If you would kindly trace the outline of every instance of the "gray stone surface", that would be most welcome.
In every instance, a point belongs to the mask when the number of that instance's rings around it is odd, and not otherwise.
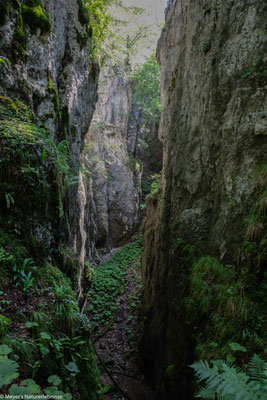
[[[77,0],[42,0],[43,7],[52,24],[52,32],[43,36],[38,28],[36,34],[31,34],[29,28],[25,26],[28,42],[28,47],[26,55],[20,62],[16,61],[12,44],[14,34],[16,27],[17,9],[12,7],[5,24],[0,27],[0,55],[7,57],[11,63],[9,67],[0,70],[0,95],[6,96],[23,101],[31,107],[39,118],[44,121],[45,125],[52,133],[56,141],[67,140],[69,144],[72,170],[74,175],[78,176],[80,167],[80,155],[84,142],[84,137],[88,130],[95,106],[97,94],[98,66],[93,63],[90,58],[90,41],[81,49],[78,39],[78,34],[86,35],[86,27],[79,22],[78,13],[79,9]],[[55,246],[56,242],[61,235],[72,245],[79,255],[81,244],[81,235],[79,225],[81,202],[78,191],[78,185],[73,185],[68,190],[65,202],[65,214],[69,214],[70,238],[66,230],[66,220],[56,218],[49,230],[51,236],[49,241]],[[48,70],[59,98],[60,117],[58,114],[53,100],[54,94],[48,92]],[[52,215],[59,213],[52,210]]]
[[[176,238],[182,237],[196,246],[199,252],[215,256],[227,263],[234,263],[244,232],[244,217],[249,213],[259,193],[259,185],[256,178],[258,165],[266,163],[267,142],[266,99],[266,26],[266,2],[251,0],[238,0],[234,1],[218,0],[212,2],[189,0],[174,0],[169,3],[166,18],[166,25],[159,40],[158,59],[161,66],[161,82],[163,111],[160,130],[160,135],[164,149],[164,161],[161,194],[159,199],[150,200],[147,219],[144,227],[145,237],[143,263],[143,279],[145,287],[145,306],[147,311],[141,348],[144,365],[157,386],[157,399],[184,399],[190,397],[183,370],[189,362],[190,348],[182,313],[182,300],[188,274],[176,261],[173,248]],[[167,366],[175,363],[179,371],[174,382],[168,381],[165,374]]]
[[[118,247],[127,241],[134,232],[139,222],[139,208],[142,168],[135,160],[129,157],[127,150],[127,140],[128,120],[132,104],[132,96],[129,79],[124,71],[118,72],[109,66],[103,69],[100,75],[99,98],[90,128],[86,138],[86,144],[84,154],[84,167],[87,171],[87,208],[88,242],[89,250],[88,257],[93,257],[97,255],[96,248],[100,254],[104,253],[112,247]]]

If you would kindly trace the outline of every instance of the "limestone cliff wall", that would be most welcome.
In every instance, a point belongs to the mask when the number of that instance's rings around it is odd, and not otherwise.
[[[161,68],[162,103],[163,107],[160,134],[164,149],[163,179],[161,193],[148,201],[148,214],[144,228],[143,279],[145,287],[145,313],[144,331],[141,346],[144,367],[157,385],[158,399],[182,399],[190,397],[184,370],[190,359],[190,345],[182,313],[182,303],[188,272],[177,260],[175,253],[175,240],[180,237],[194,245],[200,253],[213,255],[225,262],[234,263],[245,227],[242,221],[253,205],[258,191],[257,172],[260,165],[266,163],[267,127],[266,100],[266,5],[261,0],[220,1],[173,0],[169,3],[166,13],[166,25],[159,40],[158,58]],[[166,368],[173,364],[179,365],[180,371],[173,382],[167,379]]]
[[[127,141],[128,121],[132,105],[132,93],[129,79],[126,72],[122,70],[118,71],[115,67],[107,66],[100,71],[99,98],[90,128],[86,138],[86,144],[83,156],[84,179],[87,195],[87,200],[85,217],[87,222],[87,257],[93,259],[110,248],[120,246],[128,240],[135,231],[139,222],[139,205],[142,167],[140,163],[127,153]]]
[[[93,113],[97,97],[98,67],[90,60],[90,41],[87,30],[87,22],[77,0],[43,0],[39,3],[43,6],[44,15],[34,21],[33,14],[27,15],[21,6],[26,5],[30,12],[33,4],[37,2],[5,0],[1,6],[0,47],[0,56],[8,59],[10,64],[0,68],[0,95],[20,100],[32,108],[35,114],[53,134],[56,142],[67,140],[70,152],[72,174],[77,176],[80,168],[80,155],[84,142],[84,137],[88,130]],[[17,228],[23,234],[31,234],[40,239],[40,245],[45,249],[44,253],[49,257],[54,250],[56,253],[61,239],[73,247],[79,253],[81,245],[79,221],[81,202],[78,192],[78,183],[63,189],[67,191],[63,205],[65,217],[59,218],[60,210],[52,210],[48,214],[46,210],[30,210],[23,218],[21,226]],[[42,24],[45,18],[49,18],[51,26]]]

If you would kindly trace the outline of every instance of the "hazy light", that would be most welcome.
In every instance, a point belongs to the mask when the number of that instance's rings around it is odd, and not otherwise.
[[[142,8],[146,9],[147,19],[149,23],[154,24],[160,25],[164,23],[164,11],[167,5],[167,0],[123,0],[123,3],[127,6],[133,6]]]

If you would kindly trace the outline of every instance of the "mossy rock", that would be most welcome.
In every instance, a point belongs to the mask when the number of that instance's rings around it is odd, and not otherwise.
[[[17,109],[16,105],[14,101],[8,97],[0,96],[0,119],[5,119],[9,117],[13,116],[17,114]]]
[[[85,6],[83,2],[83,0],[77,0],[78,5],[79,7],[78,16],[79,22],[83,25],[87,25],[89,22],[89,16]]]
[[[78,42],[80,46],[80,50],[82,50],[86,45],[88,41],[88,38],[89,40],[88,34],[80,32],[77,29],[77,42]]]
[[[18,62],[19,61],[26,55],[27,47],[27,40],[26,35],[24,31],[24,27],[22,15],[22,8],[21,4],[17,1],[18,10],[18,14],[17,19],[16,28],[13,39],[13,46],[15,53],[15,58]]]
[[[10,0],[1,0],[0,7],[0,26],[4,24],[6,21],[6,17],[8,14],[11,8]]]
[[[44,12],[41,1],[39,0],[27,0],[21,7],[23,22],[29,26],[32,34],[36,33],[38,28],[40,28],[42,34],[49,33],[51,32],[51,24],[49,19],[45,13]]]
[[[54,266],[48,263],[44,263],[46,264],[38,271],[38,275],[37,279],[39,284],[44,287],[50,286],[51,287],[62,286],[68,289],[68,294],[74,299],[76,298],[75,295],[74,291],[72,289],[71,282],[69,278],[56,266]]]
[[[81,400],[102,400],[103,398],[101,385],[100,380],[100,374],[98,369],[96,365],[95,354],[92,345],[89,340],[83,347],[80,351],[87,360],[81,359],[78,365],[80,372],[77,376],[77,386],[80,397]]]
[[[60,112],[59,99],[58,93],[55,87],[50,70],[48,68],[47,72],[47,76],[48,82],[47,88],[48,92],[52,95],[52,99],[54,106],[55,111],[58,116],[60,116]]]

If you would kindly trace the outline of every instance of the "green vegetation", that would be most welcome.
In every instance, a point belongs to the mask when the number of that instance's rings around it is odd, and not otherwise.
[[[77,0],[77,1],[79,8],[78,16],[79,20],[82,25],[87,25],[89,22],[89,18],[88,11],[86,7],[86,1],[84,0]]]
[[[27,39],[25,31],[25,26],[28,25],[30,29],[31,34],[35,34],[38,28],[40,28],[42,36],[43,35],[51,32],[51,24],[48,16],[44,12],[42,4],[40,0],[27,0],[22,3],[18,0],[13,1],[13,3],[9,0],[2,0],[0,6],[0,25],[3,25],[5,23],[7,15],[11,9],[11,7],[15,7],[18,11],[17,19],[16,23],[16,27],[13,40],[13,46],[15,53],[15,58],[18,62],[26,55],[27,47]]]
[[[135,104],[137,108],[142,110],[142,114],[140,117],[142,120],[142,125],[153,122],[159,122],[161,113],[160,88],[160,68],[157,62],[155,54],[152,54],[144,64],[140,67],[133,73],[132,77],[134,84],[135,100]]]
[[[145,195],[145,199],[146,198],[151,194],[157,194],[160,188],[161,174],[160,172],[159,174],[155,174],[151,175],[146,178],[142,179],[141,187],[143,195]],[[143,210],[147,207],[146,206],[144,203],[140,205],[140,209]]]
[[[0,97],[1,145],[1,159],[0,172],[1,180],[0,189],[1,203],[5,199],[5,208],[9,209],[18,207],[26,208],[35,204],[46,207],[49,201],[57,203],[59,215],[63,215],[62,199],[64,195],[66,188],[78,181],[73,176],[69,164],[68,143],[65,141],[56,144],[53,137],[50,132],[43,128],[35,119],[29,108],[22,103],[17,101],[12,101],[10,98]]]
[[[78,13],[79,20],[82,25],[87,25],[88,38],[91,37],[91,58],[96,61],[100,54],[103,43],[105,39],[108,34],[108,30],[107,30],[110,19],[110,17],[107,11],[107,7],[111,5],[115,1],[101,0],[93,0],[89,1],[85,0],[77,0],[79,7],[79,15]],[[82,42],[83,46],[85,42],[85,38],[83,35]],[[80,45],[81,43],[81,37],[78,38]]]
[[[188,325],[195,328],[194,336],[197,342],[196,352],[199,357],[209,359],[223,357],[231,357],[230,360],[234,360],[234,357],[242,358],[241,349],[240,345],[236,347],[232,345],[235,342],[245,345],[250,354],[262,351],[263,341],[263,298],[264,286],[260,284],[256,292],[244,276],[240,277],[236,269],[230,265],[224,266],[215,259],[211,257],[201,257],[193,266],[190,276],[189,285],[189,296],[185,300]],[[205,332],[199,327],[203,325],[203,321],[206,321],[206,327]]]
[[[118,309],[119,301],[120,296],[124,293],[124,291],[128,284],[126,277],[128,268],[134,261],[140,253],[142,249],[142,239],[140,236],[136,241],[127,245],[119,252],[107,263],[95,268],[92,286],[89,292],[89,297],[90,305],[86,311],[89,312],[92,328],[96,332],[99,327],[107,324],[113,320],[115,314]]]
[[[195,362],[191,366],[195,371],[199,381],[206,380],[206,386],[201,389],[196,397],[205,399],[240,400],[256,400],[254,399],[262,400],[266,399],[267,372],[267,363],[258,356],[254,355],[249,364],[248,369],[248,375],[245,370],[228,363],[223,362],[222,360],[212,361],[213,366],[211,368],[208,363],[204,361]]]
[[[4,376],[3,394],[32,393],[58,394],[65,393],[64,398],[69,399],[78,393],[83,400],[91,399],[98,400],[102,397],[98,370],[95,363],[95,358],[89,337],[89,319],[80,313],[71,282],[58,266],[75,281],[78,265],[75,254],[64,240],[54,254],[50,247],[50,263],[46,262],[48,243],[54,233],[45,226],[51,216],[55,221],[62,221],[61,230],[65,225],[67,205],[65,194],[69,186],[78,182],[71,172],[68,145],[67,140],[56,144],[52,134],[44,128],[25,104],[6,97],[0,97],[0,153],[1,157],[0,170],[0,204],[5,216],[1,219],[0,240],[0,267],[1,281],[0,304],[0,331],[1,341],[12,350],[7,361],[0,357],[0,378],[3,370],[11,372],[9,377]],[[20,383],[13,382],[14,374],[19,374]],[[60,370],[60,378],[55,376]],[[50,386],[46,387],[48,378]],[[11,377],[11,382],[5,382]],[[30,210],[33,215],[28,216]]]
[[[57,114],[59,118],[61,116],[60,113],[59,98],[58,93],[54,85],[54,82],[53,82],[50,70],[47,70],[47,77],[48,83],[47,87],[48,91],[52,96],[52,98],[56,114]]]
[[[15,54],[15,58],[18,62],[19,61],[26,55],[27,47],[27,38],[24,30],[24,26],[22,14],[22,8],[21,4],[18,0],[16,3],[18,9],[18,13],[17,18],[16,27],[13,39],[13,45]]]
[[[6,57],[0,56],[0,69],[4,67],[6,67],[10,65],[10,62]]]
[[[61,385],[62,380],[56,375],[52,375],[47,379],[48,383],[53,384],[53,386],[49,386],[41,390],[40,386],[32,379],[22,380],[19,385],[16,383],[11,384],[15,379],[19,377],[19,364],[15,361],[9,358],[11,356],[12,358],[12,349],[5,345],[0,345],[0,388],[4,388],[3,390],[10,395],[14,396],[29,395],[34,395],[44,393],[48,395],[55,395],[62,396],[63,399],[68,400],[72,399],[71,393],[65,393],[58,388],[63,385]]]
[[[32,34],[35,34],[38,28],[40,28],[41,32],[41,34],[50,33],[51,31],[51,24],[49,19],[44,12],[41,1],[39,0],[26,0],[26,1],[21,7],[23,22],[29,26]]]
[[[190,263],[195,259],[190,271],[187,296],[184,301],[185,307],[186,322],[196,343],[195,353],[197,358],[208,360],[221,359],[220,361],[214,361],[212,370],[208,365],[207,361],[192,364],[199,378],[207,380],[207,387],[202,390],[197,397],[208,399],[220,398],[224,399],[263,398],[262,387],[251,381],[251,377],[230,364],[236,361],[239,367],[247,368],[248,361],[253,357],[249,368],[255,363],[261,363],[260,358],[254,354],[264,355],[266,342],[265,316],[266,304],[266,279],[266,243],[267,225],[266,214],[267,192],[263,191],[259,196],[251,215],[245,219],[246,227],[244,241],[238,253],[236,265],[224,265],[215,258],[210,256],[203,256],[196,258],[196,254],[188,252],[188,257],[179,258],[181,262],[190,268]],[[266,179],[266,168],[262,165],[255,178],[255,183],[261,188],[265,187]],[[183,249],[186,250],[186,241],[179,239]]]
[[[252,79],[256,81],[258,83],[265,83],[267,78],[267,68],[266,63],[262,58],[258,58],[254,60],[253,60],[250,67],[241,75],[242,80],[243,79]]]
[[[8,14],[11,8],[11,5],[10,0],[2,0],[0,4],[0,25],[3,25],[5,23],[6,17]]]
[[[99,382],[99,373],[95,364],[94,353],[89,339],[89,324],[87,318],[80,314],[75,295],[69,280],[57,267],[47,264],[33,269],[33,259],[25,259],[25,269],[31,267],[34,277],[34,281],[30,288],[25,293],[24,286],[13,287],[12,280],[17,282],[17,276],[13,275],[12,268],[13,260],[18,256],[14,255],[13,259],[5,257],[6,261],[4,268],[7,272],[4,283],[4,291],[0,292],[2,300],[14,295],[22,299],[23,307],[18,310],[13,302],[1,300],[1,325],[1,340],[6,346],[0,347],[3,351],[8,348],[8,354],[12,352],[12,358],[7,360],[0,357],[0,385],[8,385],[17,377],[19,370],[21,378],[33,378],[42,388],[42,393],[50,394],[53,389],[58,395],[58,390],[68,392],[68,400],[77,391],[84,394],[80,397],[85,400],[89,394],[91,399],[101,399],[101,388]],[[4,393],[11,393],[22,389],[14,384],[10,388],[4,387]],[[54,386],[44,387],[46,379]],[[55,375],[60,370],[60,378],[51,377],[51,374]],[[27,299],[30,291],[31,301]],[[22,386],[29,386],[21,382]],[[17,254],[21,252],[20,247]]]

